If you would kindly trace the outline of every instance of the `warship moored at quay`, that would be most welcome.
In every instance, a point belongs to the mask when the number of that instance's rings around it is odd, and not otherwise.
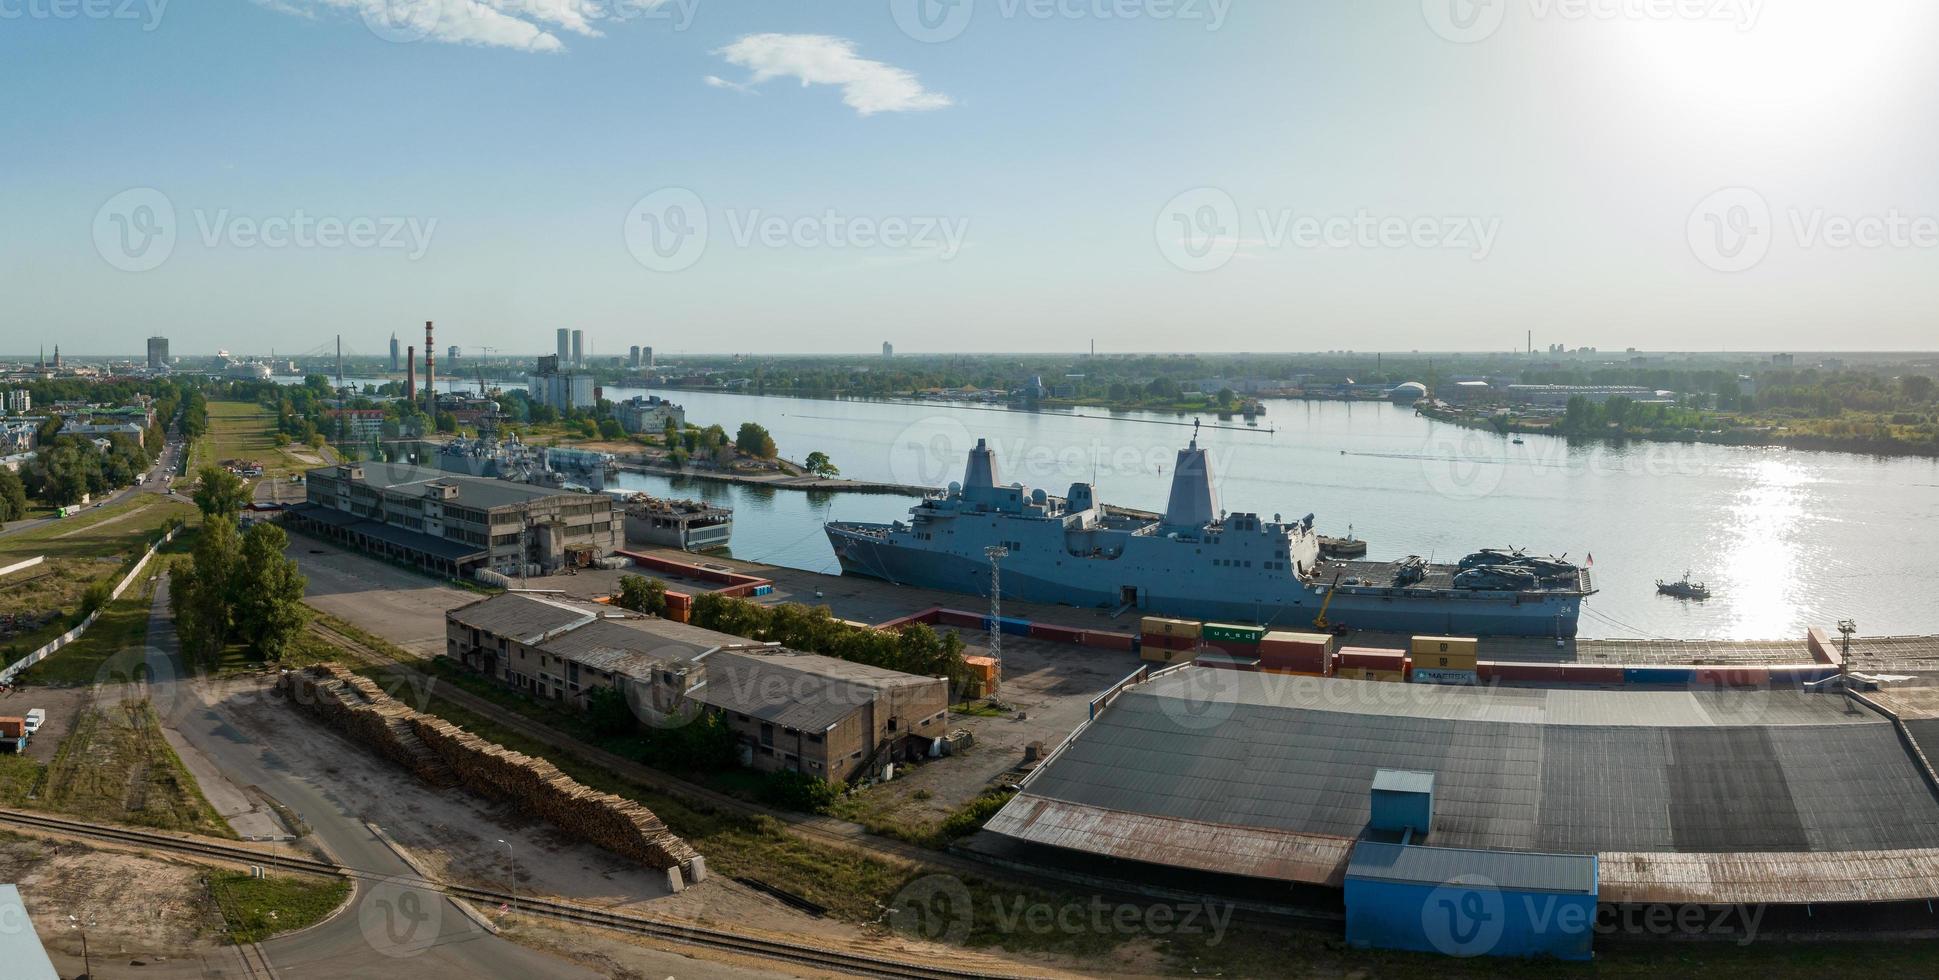
[[[1494,549],[1476,551],[1457,566],[1432,564],[1413,556],[1397,562],[1325,558],[1312,514],[1293,522],[1219,511],[1207,456],[1194,439],[1177,456],[1167,507],[1160,516],[1099,504],[1093,484],[1073,483],[1063,498],[1017,484],[999,485],[994,453],[983,439],[969,453],[964,480],[912,507],[908,520],[891,523],[828,522],[824,527],[843,572],[904,585],[988,595],[991,578],[989,547],[1001,547],[1001,588],[1005,598],[1302,629],[1318,625],[1364,630],[1462,635],[1575,636],[1583,601],[1594,592],[1589,570],[1563,560]]]

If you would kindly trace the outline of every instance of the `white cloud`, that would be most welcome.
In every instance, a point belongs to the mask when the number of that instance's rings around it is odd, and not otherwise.
[[[707,86],[742,92],[756,95],[749,85],[734,82],[712,75],[708,75],[703,78]]]
[[[425,41],[509,48],[538,52],[556,52],[565,48],[556,31],[586,37],[601,37],[600,21],[629,18],[661,7],[675,0],[255,0],[261,7],[301,16],[312,16],[317,9],[332,9],[357,15],[380,38],[400,42]]]
[[[925,90],[912,72],[857,56],[853,42],[830,36],[769,33],[745,36],[716,52],[731,64],[751,70],[749,86],[784,77],[798,78],[803,85],[826,84],[842,86],[844,102],[864,116],[880,112],[925,111],[954,105],[949,96]]]

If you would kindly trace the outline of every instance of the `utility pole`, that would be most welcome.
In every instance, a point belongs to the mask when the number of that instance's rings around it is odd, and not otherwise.
[[[1845,695],[1846,706],[1849,713],[1856,713],[1856,709],[1852,702],[1851,689],[1849,677],[1850,649],[1851,639],[1857,630],[1856,620],[1846,619],[1838,622],[1838,629],[1842,636],[1842,650],[1840,668],[1841,689]]]
[[[985,547],[985,553],[989,560],[991,569],[989,646],[991,658],[995,661],[997,677],[1000,685],[1002,675],[1002,667],[1000,605],[1000,560],[1010,554],[1009,549],[1000,545],[993,545]]]

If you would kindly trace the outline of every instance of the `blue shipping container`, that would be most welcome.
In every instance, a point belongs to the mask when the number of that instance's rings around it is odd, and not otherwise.
[[[1007,617],[1001,618],[1001,632],[1008,634],[1022,635],[1029,636],[1031,624],[1030,620]]]
[[[1688,686],[1695,682],[1696,669],[1689,667],[1632,667],[1624,669],[1624,683],[1630,685],[1663,685]]]
[[[1591,958],[1598,889],[1595,855],[1567,855],[1440,848],[1362,841],[1355,846],[1345,877],[1346,936],[1350,946],[1434,953],[1458,957],[1487,956],[1584,960]]]

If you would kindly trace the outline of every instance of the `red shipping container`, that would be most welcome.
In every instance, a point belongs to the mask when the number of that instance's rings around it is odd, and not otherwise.
[[[0,717],[0,737],[12,739],[25,738],[25,719],[20,717]]]
[[[938,620],[941,625],[963,628],[976,629],[983,629],[983,616],[980,614],[950,609],[943,609],[938,612]]]
[[[1563,666],[1563,677],[1566,682],[1575,684],[1620,685],[1624,683],[1624,669],[1619,666],[1569,664]]]
[[[1131,634],[1099,631],[1086,631],[1083,635],[1082,644],[1089,647],[1128,652],[1135,648],[1137,637]]]
[[[1084,631],[1075,628],[1039,623],[1033,623],[1030,628],[1030,636],[1065,643],[1080,643]]]
[[[1491,675],[1494,680],[1521,682],[1559,683],[1565,679],[1560,664],[1547,664],[1504,662],[1493,662]]]
[[[1165,635],[1161,634],[1146,633],[1141,636],[1142,647],[1151,648],[1177,650],[1192,650],[1198,648],[1199,642],[1197,638]]]
[[[1320,651],[1307,650],[1289,651],[1269,649],[1262,647],[1257,655],[1262,668],[1303,673],[1318,674],[1326,673],[1329,659]]]

